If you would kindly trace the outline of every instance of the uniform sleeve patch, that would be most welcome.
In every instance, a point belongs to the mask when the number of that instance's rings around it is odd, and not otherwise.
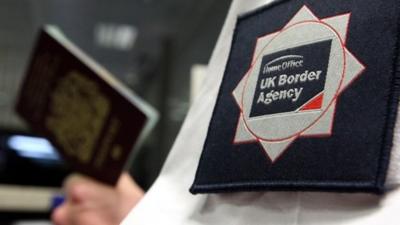
[[[291,190],[354,192],[370,192],[379,193],[383,191],[388,164],[399,96],[399,73],[397,69],[398,47],[398,2],[393,0],[378,2],[372,0],[330,1],[281,1],[240,17],[237,22],[229,57],[194,182],[190,190],[193,193],[207,193],[241,191]]]

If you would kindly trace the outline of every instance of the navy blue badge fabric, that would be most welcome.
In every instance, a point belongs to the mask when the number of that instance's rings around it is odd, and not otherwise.
[[[239,17],[236,24],[231,49],[193,185],[189,190],[193,193],[208,193],[246,191],[321,191],[381,193],[384,189],[385,178],[391,150],[399,96],[398,48],[399,22],[399,2],[394,0],[377,1],[373,0],[313,0],[289,0],[276,2]]]

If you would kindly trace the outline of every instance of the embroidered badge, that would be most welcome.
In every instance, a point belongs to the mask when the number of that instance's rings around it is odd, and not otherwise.
[[[314,15],[310,9],[304,6],[281,30],[258,38],[254,53],[254,57],[250,68],[233,92],[234,97],[241,111],[234,140],[236,144],[253,141],[259,142],[271,160],[275,161],[295,139],[300,137],[327,136],[331,134],[335,112],[336,101],[340,95],[356,77],[360,75],[365,68],[345,46],[348,29],[348,25],[351,13],[320,19]]]
[[[196,175],[190,191],[194,193],[206,193],[248,191],[318,191],[383,193],[386,176],[392,145],[400,93],[399,56],[399,28],[400,2],[396,0],[377,1],[373,0],[279,0],[241,16],[237,19],[228,58],[204,144]]]

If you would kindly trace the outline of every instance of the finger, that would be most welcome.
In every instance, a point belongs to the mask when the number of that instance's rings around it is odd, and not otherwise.
[[[67,199],[73,203],[74,204],[80,204],[84,202],[88,199],[93,198],[93,190],[97,190],[98,188],[96,182],[91,180],[91,179],[81,175],[76,174],[72,174],[74,175],[71,175],[65,180],[64,185],[65,190],[67,197]]]
[[[144,195],[144,191],[143,190],[132,178],[127,172],[123,172],[120,177],[116,187],[119,192],[124,194],[128,194],[131,196],[142,196]]]
[[[68,207],[66,203],[64,203],[58,207],[52,212],[51,219],[53,221],[54,225],[68,225],[68,221],[67,208]]]

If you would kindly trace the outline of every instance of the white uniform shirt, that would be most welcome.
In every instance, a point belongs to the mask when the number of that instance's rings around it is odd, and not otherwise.
[[[361,225],[378,224],[400,224],[400,191],[396,189],[400,179],[400,155],[399,142],[400,134],[397,121],[396,125],[393,150],[386,186],[394,189],[382,196],[370,194],[317,193],[315,192],[264,192],[221,194],[205,194],[193,195],[188,191],[193,181],[211,117],[228,58],[235,24],[237,16],[272,2],[268,0],[234,0],[209,64],[208,76],[205,80],[199,95],[191,108],[169,156],[159,177],[141,202],[134,208],[123,222],[122,225],[153,225],[160,224],[183,225],[218,224],[241,225],[276,224],[288,225],[299,224],[314,224],[318,225],[333,224]]]

